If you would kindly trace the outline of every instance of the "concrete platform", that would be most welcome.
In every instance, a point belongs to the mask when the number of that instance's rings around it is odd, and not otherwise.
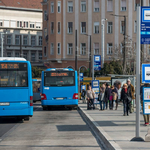
[[[92,126],[93,124],[96,128],[98,134],[99,131],[99,135],[107,149],[126,150],[150,150],[150,142],[133,142],[129,141],[135,136],[135,112],[131,114],[128,115],[130,116],[123,116],[123,107],[121,103],[120,104],[118,108],[118,110],[109,110],[99,111],[98,109],[94,110],[87,110],[86,106],[88,105],[80,103],[79,102],[80,113],[84,119],[85,118],[89,125],[91,125],[91,129],[92,128],[95,128]],[[148,128],[150,128],[150,126],[144,126],[143,116],[141,111],[141,117],[140,115],[141,122],[140,135],[144,140],[145,138],[146,133],[147,135]]]

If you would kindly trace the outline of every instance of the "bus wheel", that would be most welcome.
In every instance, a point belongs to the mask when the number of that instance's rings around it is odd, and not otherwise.
[[[26,117],[25,119],[24,117],[24,121],[29,121],[30,119],[30,117]]]
[[[47,107],[43,107],[43,110],[47,110]]]
[[[19,121],[23,121],[21,120],[24,118],[20,117],[15,118]]]

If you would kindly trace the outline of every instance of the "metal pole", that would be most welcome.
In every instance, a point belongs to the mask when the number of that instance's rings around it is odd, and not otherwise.
[[[3,33],[1,33],[1,57],[3,57]]]
[[[104,39],[104,24],[102,20],[102,69],[104,66],[104,44],[105,46]]]
[[[75,48],[76,46],[75,55],[75,69],[77,72],[77,29],[75,32]]]
[[[92,80],[94,80],[94,56],[93,54],[93,58],[92,69]]]
[[[137,9],[137,33],[136,46],[137,50],[135,51],[137,52],[136,55],[136,137],[131,140],[132,141],[144,141],[140,136],[140,42],[141,44],[140,37],[140,28],[141,22],[140,24],[141,19],[140,21],[141,17],[140,19],[141,13],[140,15],[141,10],[139,6]]]
[[[126,70],[126,16],[124,16],[124,46],[123,59],[124,60],[123,63],[123,74],[125,74]]]
[[[20,35],[20,57],[23,57],[22,50],[22,35]]]
[[[89,77],[91,77],[91,34],[90,36],[90,45],[89,58]]]

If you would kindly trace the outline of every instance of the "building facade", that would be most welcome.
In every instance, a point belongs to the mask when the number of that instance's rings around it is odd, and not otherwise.
[[[42,57],[42,27],[43,29],[42,20],[42,7],[41,0],[33,1],[29,2],[21,0],[8,1],[4,1],[0,0],[0,34],[3,33],[3,45],[4,47],[3,52],[3,56],[6,57],[23,57],[30,61],[31,61],[32,65],[39,66],[43,66]]]
[[[126,27],[126,49],[130,48],[130,49],[136,46],[136,31],[137,27],[136,20],[136,13],[137,8],[140,4],[140,0],[44,0],[43,3],[43,58],[49,65],[49,67],[75,67],[75,53],[76,47],[78,54],[78,69],[82,67],[88,68],[89,64],[90,44],[90,35],[91,37],[91,55],[96,54],[102,54],[102,30],[101,25],[103,19],[106,19],[105,24],[104,37],[105,41],[104,46],[104,58],[105,62],[115,59],[119,59],[115,57],[115,52],[116,50],[122,53],[124,38],[124,32]],[[144,54],[146,57],[149,50],[145,45],[143,46]],[[149,0],[144,0],[143,3],[144,6],[149,6]],[[75,43],[75,32],[77,30],[77,48]],[[126,19],[126,26],[125,25],[124,19]]]

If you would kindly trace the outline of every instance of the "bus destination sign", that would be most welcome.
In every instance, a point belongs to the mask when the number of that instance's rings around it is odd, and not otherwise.
[[[67,72],[59,73],[54,72],[49,75],[55,77],[58,76],[69,76],[69,74]]]
[[[13,63],[0,63],[0,69],[19,69],[19,64]]]

